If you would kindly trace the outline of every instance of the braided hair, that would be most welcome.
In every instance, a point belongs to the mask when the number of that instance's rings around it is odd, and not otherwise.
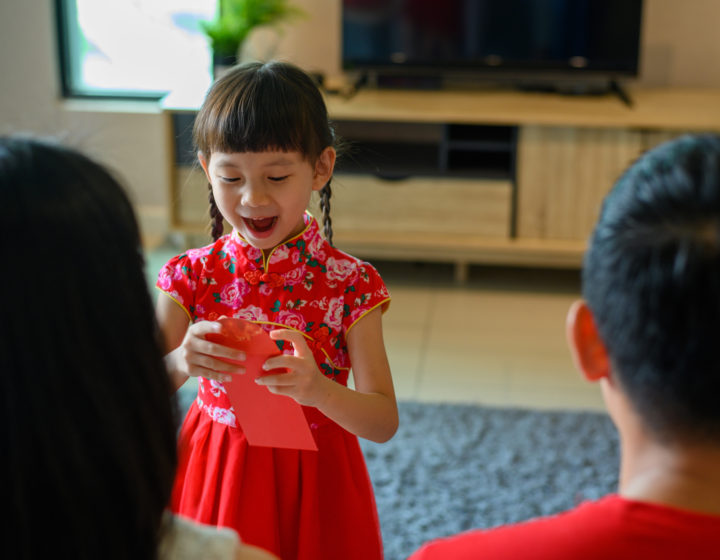
[[[333,247],[333,240],[332,221],[330,215],[330,200],[332,192],[331,189],[331,180],[327,180],[329,181],[324,185],[320,191],[320,207],[323,213],[323,229],[324,235],[329,244]]]
[[[214,198],[211,183],[208,182],[208,190],[209,212],[211,220],[210,226],[211,234],[213,241],[217,241],[223,234],[224,228],[224,218],[220,211]]]
[[[313,166],[326,147],[336,147],[336,137],[328,118],[325,102],[316,84],[306,72],[291,63],[273,61],[265,63],[253,62],[235,66],[216,81],[210,89],[194,122],[193,137],[198,151],[209,162],[213,152],[261,152],[271,150],[300,152]],[[323,214],[323,234],[331,245],[333,236],[330,215],[331,186],[329,181],[320,191],[320,204]],[[216,240],[223,234],[223,218],[214,199],[210,184],[209,203],[212,238]]]

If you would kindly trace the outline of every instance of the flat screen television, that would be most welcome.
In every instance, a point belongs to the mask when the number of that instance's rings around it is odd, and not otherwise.
[[[458,76],[491,80],[510,80],[519,85],[546,84],[567,81],[579,83],[635,77],[638,73],[642,11],[642,0],[342,0],[342,63],[345,70],[372,74],[390,80],[405,77],[437,79]]]

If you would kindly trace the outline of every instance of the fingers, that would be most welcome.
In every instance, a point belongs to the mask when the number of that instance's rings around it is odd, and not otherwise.
[[[191,326],[188,330],[188,335],[186,338],[188,348],[195,352],[217,358],[222,358],[236,362],[244,362],[246,359],[246,352],[205,339],[207,334],[216,334],[221,332],[221,326],[218,322],[202,321]]]
[[[270,337],[274,340],[281,340],[290,342],[293,347],[293,354],[284,354],[268,358],[262,366],[264,370],[271,372],[257,378],[254,382],[265,387],[274,394],[289,396],[302,405],[309,406],[319,406],[327,397],[327,382],[331,382],[320,371],[302,332],[288,329],[278,329],[269,332]],[[275,369],[283,369],[288,373],[275,373]]]
[[[284,373],[263,375],[255,379],[256,384],[272,387],[294,386],[298,383],[297,377],[290,372]]]
[[[256,384],[266,387],[269,392],[278,395],[284,395],[292,398],[301,404],[311,404],[306,402],[304,397],[306,392],[304,384],[297,374],[290,372],[281,374],[270,374],[261,376],[255,379]]]
[[[292,356],[286,355],[289,373],[269,374],[258,377],[255,382],[260,385],[265,386],[271,393],[288,396],[292,398],[301,405],[310,406],[319,406],[323,401],[328,393],[326,383],[334,383],[321,374],[314,363],[308,365],[307,360]]]
[[[267,371],[283,368],[287,371],[298,371],[313,370],[316,366],[314,358],[304,336],[301,332],[288,329],[279,329],[270,331],[269,336],[274,340],[282,340],[290,342],[293,347],[293,354],[284,354],[272,357],[266,360],[262,368]]]
[[[306,341],[305,337],[301,332],[289,329],[277,329],[269,332],[269,336],[274,340],[282,340],[290,342],[293,346],[295,355],[300,357],[313,356]]]
[[[191,371],[190,375],[193,377],[202,377],[209,380],[214,380],[223,383],[227,383],[232,381],[234,375],[227,372],[223,372],[196,366],[193,366],[190,371]]]
[[[205,370],[212,372],[218,372],[234,374],[241,374],[245,373],[244,362],[236,363],[231,363],[222,359],[214,357],[210,355],[185,349],[185,359],[191,369],[190,374],[194,376],[200,375],[205,376]]]
[[[283,354],[269,358],[263,363],[262,369],[271,373],[274,370],[284,370],[285,372],[305,369],[304,364],[307,359],[300,356],[287,354]],[[314,360],[311,355],[312,362],[310,366],[315,364]]]
[[[232,378],[227,374],[240,374],[245,373],[244,363],[246,359],[245,352],[208,340],[204,336],[213,333],[219,333],[221,329],[220,323],[208,321],[202,321],[191,325],[181,346],[184,360],[187,365],[187,374],[191,376],[200,376],[221,381],[228,381]]]

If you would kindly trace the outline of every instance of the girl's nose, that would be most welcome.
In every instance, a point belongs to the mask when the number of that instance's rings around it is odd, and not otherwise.
[[[241,200],[242,205],[250,207],[260,207],[266,205],[268,201],[268,194],[266,189],[261,185],[246,183],[243,189]]]

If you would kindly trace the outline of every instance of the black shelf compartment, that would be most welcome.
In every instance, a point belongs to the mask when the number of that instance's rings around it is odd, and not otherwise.
[[[390,179],[397,179],[420,175],[436,176],[441,174],[441,165],[442,145],[445,132],[442,124],[392,122],[340,121],[334,123],[336,133],[340,140],[341,147],[336,168],[339,172],[363,174],[368,174]]]
[[[493,149],[511,149],[515,141],[515,126],[488,125],[448,124],[446,127],[447,138],[449,143],[454,143],[474,145],[480,148],[485,147]]]
[[[515,171],[515,156],[517,132],[516,126],[496,126],[447,124],[445,130],[445,135],[441,155],[441,170],[444,175],[497,179],[506,179],[514,181]]]
[[[336,166],[339,172],[373,175],[391,179],[418,176],[441,176],[462,178],[503,179],[514,181],[517,127],[435,123],[350,121],[337,121],[334,125],[343,147]]]
[[[399,178],[417,175],[439,175],[440,152],[437,144],[411,144],[387,142],[366,142],[354,141],[351,145],[344,147],[336,167],[337,171],[346,173],[367,174],[388,178]]]

